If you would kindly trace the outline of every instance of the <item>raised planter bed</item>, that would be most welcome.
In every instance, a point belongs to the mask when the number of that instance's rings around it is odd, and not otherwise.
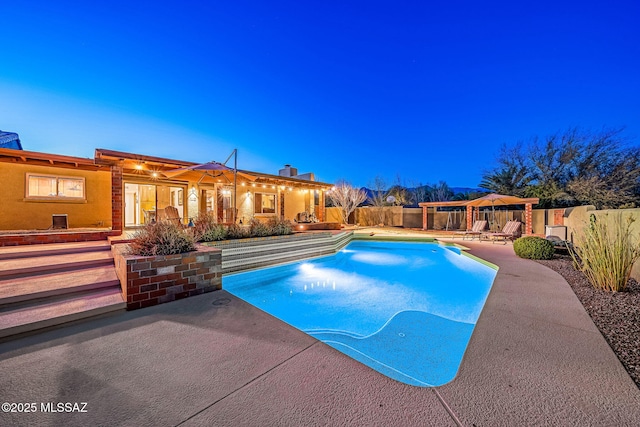
[[[222,285],[222,269],[221,265],[222,253],[220,249],[211,246],[197,245],[197,250],[181,254],[143,257],[128,254],[128,244],[113,244],[112,249],[116,267],[116,271],[121,284],[122,292],[128,310],[138,309],[221,289]]]

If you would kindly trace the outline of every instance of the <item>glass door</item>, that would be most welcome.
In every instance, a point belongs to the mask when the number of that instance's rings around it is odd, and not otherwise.
[[[154,185],[135,184],[131,183],[125,183],[124,214],[124,220],[125,226],[137,226],[149,223],[156,220],[156,190]]]

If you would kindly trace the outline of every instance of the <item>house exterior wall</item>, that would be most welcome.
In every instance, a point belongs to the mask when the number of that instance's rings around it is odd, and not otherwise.
[[[294,220],[299,212],[309,211],[309,193],[301,191],[295,188],[283,190],[277,187],[274,189],[269,186],[262,188],[238,189],[238,218],[245,224],[253,218],[256,218],[262,221],[266,221],[270,218],[280,218],[284,215],[284,219]],[[256,192],[269,195],[276,194],[276,214],[265,214],[255,213],[254,206]],[[281,201],[284,197],[284,212]]]
[[[285,219],[291,220],[295,219],[298,213],[302,212],[309,211],[309,193],[301,191],[297,189],[292,189],[290,192],[288,189],[283,192],[284,193],[285,201],[284,205],[285,207],[284,215]]]
[[[69,168],[0,162],[0,176],[2,176],[2,215],[0,215],[0,230],[23,230],[46,229],[52,225],[52,214],[67,214],[69,227],[77,228],[88,227],[112,227],[111,204],[112,199],[111,190],[111,175],[109,170],[101,171],[91,171]],[[61,200],[26,200],[26,173],[84,178],[86,200],[81,201]]]

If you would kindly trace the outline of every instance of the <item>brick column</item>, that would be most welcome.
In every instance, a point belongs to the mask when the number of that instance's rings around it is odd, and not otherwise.
[[[427,230],[427,206],[422,206],[423,220],[423,230]]]
[[[110,166],[111,174],[112,214],[112,230],[122,232],[123,228],[123,169],[121,165],[114,165]]]
[[[528,202],[525,206],[525,234],[529,235],[532,234],[532,204]]]
[[[285,192],[286,191],[278,189],[278,194],[280,202],[279,204],[280,208],[280,217],[283,221],[285,218]]]
[[[473,209],[475,209],[471,206],[467,206],[466,211],[466,230],[471,230],[473,225]]]
[[[325,199],[324,190],[319,190],[319,203],[318,208],[317,217],[320,222],[324,222],[325,220]]]

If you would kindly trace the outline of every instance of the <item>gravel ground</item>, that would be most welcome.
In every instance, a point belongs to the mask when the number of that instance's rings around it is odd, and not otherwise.
[[[640,388],[640,283],[631,279],[625,291],[615,293],[596,290],[585,277],[583,273],[574,269],[570,256],[556,254],[553,260],[543,260],[537,261],[562,275],[569,284],[591,318],[638,387]]]

